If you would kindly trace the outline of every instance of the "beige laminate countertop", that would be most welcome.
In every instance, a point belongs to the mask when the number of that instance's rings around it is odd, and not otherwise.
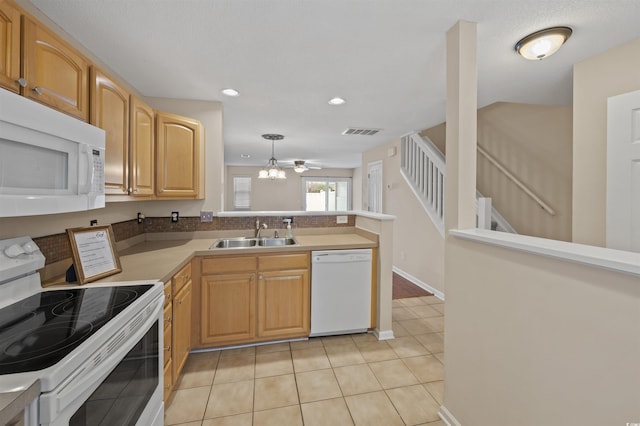
[[[124,250],[119,253],[122,272],[103,278],[99,282],[137,281],[142,280],[157,280],[166,282],[183,266],[195,256],[201,256],[239,254],[250,254],[275,252],[343,249],[372,248],[377,246],[377,242],[358,234],[357,233],[341,234],[301,235],[295,237],[299,245],[276,247],[240,248],[222,249],[209,249],[216,239],[165,240],[155,241],[146,241]]]
[[[7,424],[17,416],[33,401],[40,395],[40,384],[39,380],[35,380],[28,388],[19,391],[0,393],[0,424],[4,425]]]

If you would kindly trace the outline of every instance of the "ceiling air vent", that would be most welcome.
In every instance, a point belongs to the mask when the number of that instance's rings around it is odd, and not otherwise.
[[[377,129],[355,128],[347,128],[346,130],[342,132],[342,135],[357,135],[370,136],[374,135],[383,129]]]

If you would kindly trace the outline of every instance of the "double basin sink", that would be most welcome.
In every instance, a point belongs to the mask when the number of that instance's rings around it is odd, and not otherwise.
[[[297,241],[293,238],[289,237],[272,237],[250,238],[245,238],[241,237],[239,238],[225,238],[216,240],[210,249],[223,248],[247,248],[264,247],[283,246],[298,245]]]

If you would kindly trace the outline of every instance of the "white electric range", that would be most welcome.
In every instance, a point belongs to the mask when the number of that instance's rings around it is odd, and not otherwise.
[[[44,266],[45,259],[35,243],[27,236],[0,241],[0,392],[18,391],[29,387],[37,378],[42,386],[38,400],[25,413],[25,423],[29,425],[163,425],[163,336],[162,317],[164,301],[163,283],[157,281],[75,285],[43,289],[36,270]]]

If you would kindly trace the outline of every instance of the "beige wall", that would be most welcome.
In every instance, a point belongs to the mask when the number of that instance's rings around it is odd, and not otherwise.
[[[302,177],[344,177],[353,178],[354,169],[332,169],[310,170],[299,174],[290,169],[285,169],[287,178],[283,180],[257,179],[258,174],[262,167],[226,166],[226,198],[225,202],[226,210],[233,211],[233,176],[247,176],[252,177],[251,196],[251,210],[260,211],[302,211]],[[359,190],[361,184],[352,179],[352,192]]]
[[[572,110],[570,106],[548,106],[499,102],[478,110],[478,145],[487,151],[510,172],[517,177],[555,211],[555,215],[551,215],[541,208],[538,204],[479,153],[477,175],[477,188],[484,196],[492,198],[493,205],[520,234],[567,241],[571,241],[572,197]],[[443,124],[420,133],[432,140],[441,151],[445,152],[445,132]]]
[[[640,89],[640,38],[633,41],[586,60],[574,66],[573,94],[573,120],[574,124],[573,141],[573,241],[581,243],[600,246],[606,245],[606,140],[607,98],[616,95]]]
[[[400,140],[377,147],[364,153],[362,166],[363,174],[363,207],[366,211],[367,180],[366,176],[367,164],[377,161],[383,161],[383,213],[395,216],[393,235],[393,266],[398,268],[439,291],[444,291],[444,241],[440,234],[400,173]],[[396,148],[396,155],[389,157],[387,152],[391,148]]]
[[[446,263],[446,308],[445,327],[446,379],[444,405],[462,425],[518,425],[522,426],[557,425],[624,425],[638,420],[640,395],[640,339],[638,333],[640,321],[640,289],[638,277],[518,251],[505,249],[452,237],[447,244]]]

